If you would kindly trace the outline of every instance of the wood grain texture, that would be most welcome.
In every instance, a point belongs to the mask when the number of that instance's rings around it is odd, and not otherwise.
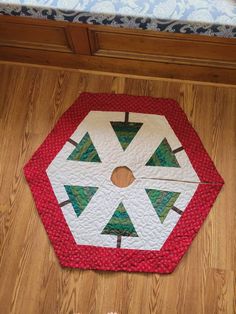
[[[235,295],[236,283],[236,220],[235,213],[236,193],[236,88],[230,88],[169,81],[149,80],[91,74],[65,70],[58,70],[4,64],[0,64],[0,192],[0,313],[52,314],[57,313],[106,314],[110,312],[121,314],[211,314],[220,313],[231,314],[236,313]],[[53,127],[60,116],[82,91],[95,92],[127,93],[134,95],[146,95],[173,98],[178,101],[196,130],[226,183],[207,219],[193,243],[174,273],[169,275],[126,273],[122,272],[82,271],[75,269],[62,269],[59,264],[37,213],[31,193],[22,172],[22,167]]]

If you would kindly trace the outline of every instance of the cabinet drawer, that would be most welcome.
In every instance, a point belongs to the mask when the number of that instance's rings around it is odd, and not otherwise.
[[[236,40],[232,39],[219,39],[219,38],[208,40],[207,36],[190,35],[178,34],[158,33],[154,34],[148,31],[142,31],[142,34],[138,31],[131,33],[124,32],[121,30],[116,30],[113,32],[103,30],[101,31],[90,28],[89,33],[92,50],[93,55],[99,55],[128,58],[157,60],[161,60],[161,58],[178,58],[184,61],[185,59],[204,60],[210,60],[229,62],[236,62]]]
[[[0,22],[0,45],[3,46],[20,47],[37,49],[51,51],[56,51],[65,52],[72,51],[66,35],[66,31],[64,27],[50,26],[40,25],[36,25],[16,23],[12,23]]]

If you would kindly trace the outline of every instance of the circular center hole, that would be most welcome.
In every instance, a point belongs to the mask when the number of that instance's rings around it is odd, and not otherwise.
[[[135,179],[135,178],[132,171],[127,167],[126,166],[122,166],[114,169],[112,174],[111,176],[111,180],[113,183],[115,185],[119,187],[123,188],[127,187],[132,184]]]

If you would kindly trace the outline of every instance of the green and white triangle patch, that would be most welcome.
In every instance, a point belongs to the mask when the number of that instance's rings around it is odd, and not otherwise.
[[[148,196],[157,214],[160,219],[161,223],[163,223],[169,212],[172,208],[174,205],[180,194],[179,192],[164,191],[152,189],[145,189]]]
[[[177,167],[179,168],[180,166],[176,158],[174,153],[173,153],[169,144],[166,138],[164,138],[164,139],[158,147],[146,164],[146,166],[153,166],[172,167]]]
[[[124,236],[138,237],[138,236],[131,220],[123,204],[124,203],[120,203],[113,215],[105,227],[102,232],[102,234],[107,234],[111,235]]]
[[[93,162],[101,162],[100,158],[94,145],[92,141],[88,132],[87,132],[82,139],[77,145],[76,147],[71,154],[67,159],[68,160],[80,161]]]
[[[124,151],[125,150],[126,150],[129,145],[132,141],[141,127],[143,123],[129,122],[111,122],[112,127]]]
[[[66,185],[64,186],[66,190],[66,191],[77,216],[78,218],[89,203],[96,192],[98,188],[96,187],[90,187],[74,186]]]

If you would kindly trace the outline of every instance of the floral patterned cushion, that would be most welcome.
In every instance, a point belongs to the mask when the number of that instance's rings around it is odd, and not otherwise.
[[[110,1],[104,0],[14,0],[9,1],[0,0],[0,15],[10,15],[25,16],[58,20],[65,20],[71,22],[76,22],[94,24],[109,25],[119,27],[148,29],[160,31],[164,31],[182,33],[194,33],[212,36],[227,37],[236,37],[236,3],[232,0],[224,0],[220,1],[210,0],[149,0],[145,1],[137,0],[114,0]]]

